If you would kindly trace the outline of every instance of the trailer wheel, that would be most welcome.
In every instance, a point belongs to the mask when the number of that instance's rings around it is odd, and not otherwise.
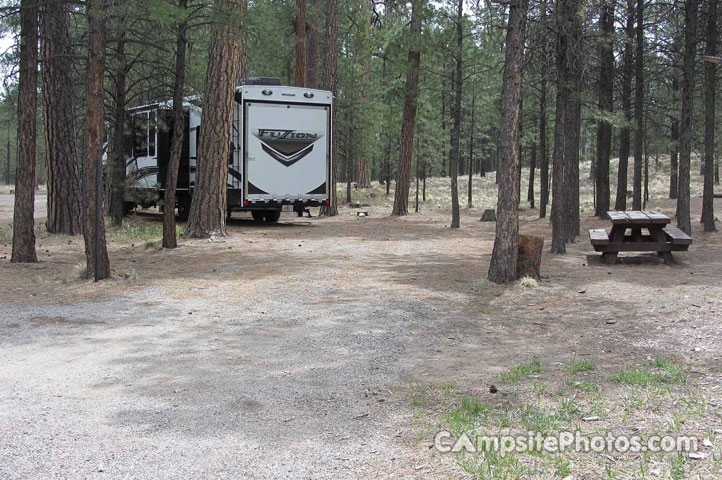
[[[265,211],[253,210],[251,213],[254,221],[260,223],[264,221],[265,217]]]
[[[189,216],[190,209],[191,203],[191,197],[188,195],[183,195],[178,197],[177,202],[178,200],[178,217],[183,221],[187,221]]]
[[[269,223],[276,223],[279,219],[281,214],[281,210],[269,210],[265,212],[265,221]]]
[[[136,204],[132,202],[124,202],[123,207],[123,215],[126,216],[136,207]]]

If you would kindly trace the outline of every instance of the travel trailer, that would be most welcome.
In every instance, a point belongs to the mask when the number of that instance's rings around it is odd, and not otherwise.
[[[333,198],[331,175],[333,171],[331,150],[332,132],[332,95],[329,91],[283,86],[277,78],[250,79],[236,89],[231,137],[231,154],[228,162],[227,211],[250,211],[256,221],[276,222],[282,211],[296,212],[299,216],[310,207],[330,204]],[[162,201],[170,156],[172,125],[172,102],[159,102],[131,109],[131,151],[127,163],[126,208],[157,205]],[[185,115],[183,145],[177,185],[176,204],[180,218],[187,218],[195,185],[195,177],[198,164],[198,144],[202,115],[202,105],[197,98],[187,98],[184,104]]]

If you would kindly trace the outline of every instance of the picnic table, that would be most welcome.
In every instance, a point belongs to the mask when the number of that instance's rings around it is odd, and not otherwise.
[[[589,230],[590,241],[595,251],[600,252],[608,264],[614,264],[620,252],[655,252],[664,259],[665,263],[673,262],[672,251],[686,251],[692,242],[692,238],[678,228],[665,228],[671,221],[670,217],[655,211],[610,211],[606,213],[612,224],[612,230],[608,235],[605,229],[593,229]]]

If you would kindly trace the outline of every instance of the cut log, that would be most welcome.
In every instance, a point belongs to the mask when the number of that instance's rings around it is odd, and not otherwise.
[[[517,277],[521,278],[526,276],[538,279],[540,278],[540,266],[544,243],[544,239],[540,237],[524,235],[519,235],[517,271]]]
[[[482,217],[481,217],[480,221],[485,222],[496,222],[496,218],[495,209],[486,209],[483,213]]]

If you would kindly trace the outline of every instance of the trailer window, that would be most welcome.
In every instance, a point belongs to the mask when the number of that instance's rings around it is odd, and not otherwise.
[[[147,112],[138,114],[133,117],[133,157],[138,157],[155,156],[156,152],[156,112]]]

